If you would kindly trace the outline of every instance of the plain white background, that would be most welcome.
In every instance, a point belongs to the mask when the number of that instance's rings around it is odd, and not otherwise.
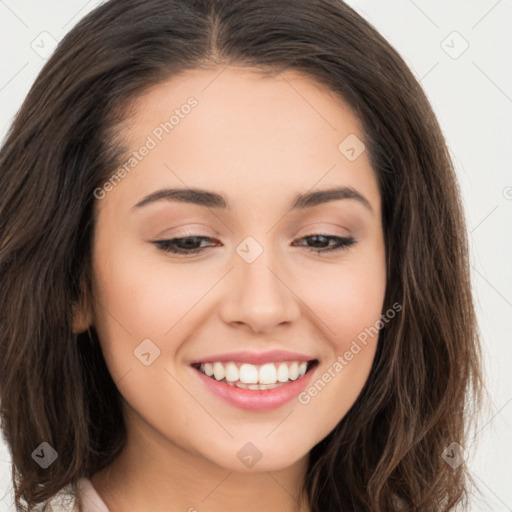
[[[510,471],[512,456],[512,380],[510,368],[512,361],[512,228],[512,30],[512,0],[400,0],[384,2],[380,0],[348,0],[349,4],[378,29],[399,52],[420,81],[437,114],[456,167],[465,205],[471,246],[472,281],[483,339],[487,382],[492,394],[494,408],[476,437],[465,448],[468,452],[471,472],[486,496],[487,503],[475,499],[471,511],[512,511],[512,491]],[[0,139],[4,138],[13,118],[53,47],[84,15],[102,2],[97,0],[69,0],[65,2],[53,0],[0,0]],[[13,511],[10,458],[7,446],[0,439],[0,512]]]

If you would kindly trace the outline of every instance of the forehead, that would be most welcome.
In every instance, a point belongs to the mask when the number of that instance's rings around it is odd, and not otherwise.
[[[224,68],[188,70],[146,91],[137,98],[120,134],[121,139],[128,150],[126,158],[150,142],[151,148],[116,189],[116,194],[134,197],[153,191],[158,186],[174,186],[221,190],[236,203],[254,204],[254,196],[287,196],[292,192],[309,190],[315,187],[346,185],[365,190],[367,195],[377,195],[375,180],[365,150],[352,162],[340,148],[346,139],[363,141],[360,121],[349,106],[337,95],[308,76],[289,69],[275,76],[265,76],[250,68]]]

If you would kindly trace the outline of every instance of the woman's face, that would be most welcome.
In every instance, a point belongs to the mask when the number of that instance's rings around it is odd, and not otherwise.
[[[385,288],[385,252],[377,181],[364,148],[359,120],[337,96],[304,76],[288,70],[271,79],[244,68],[187,71],[139,97],[133,116],[126,121],[121,137],[130,149],[125,168],[110,185],[95,193],[97,213],[93,251],[94,308],[86,321],[95,324],[108,368],[122,396],[129,434],[137,437],[141,451],[148,442],[179,450],[233,471],[278,470],[301,459],[338,424],[358,397],[368,377],[377,345],[377,335],[362,334],[378,323],[382,311]],[[159,199],[151,195],[166,189],[179,190]],[[340,193],[308,196],[336,188]],[[328,252],[314,252],[341,244],[341,248]],[[343,198],[345,186],[356,192]],[[189,254],[165,252],[173,247]],[[162,241],[185,238],[170,245]]]

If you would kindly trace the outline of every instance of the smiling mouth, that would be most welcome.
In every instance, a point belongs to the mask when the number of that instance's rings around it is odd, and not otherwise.
[[[267,363],[258,365],[247,363],[231,361],[227,362],[195,363],[191,366],[213,380],[235,387],[243,389],[260,390],[274,389],[295,381],[301,378],[313,368],[317,366],[319,360],[315,359],[310,361],[285,361],[277,363]]]

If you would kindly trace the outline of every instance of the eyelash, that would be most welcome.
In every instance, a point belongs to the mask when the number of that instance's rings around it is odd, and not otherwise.
[[[169,239],[170,240],[160,240],[153,242],[159,250],[168,253],[187,255],[202,253],[207,247],[191,249],[180,249],[176,248],[177,243],[184,240],[191,239],[195,239],[200,241],[205,240],[211,240],[211,237],[190,235],[185,237]],[[304,237],[298,240],[312,239],[310,238],[321,237],[332,240],[336,240],[337,244],[328,248],[322,248],[318,249],[314,248],[306,247],[306,251],[321,254],[329,253],[339,251],[346,250],[357,242],[354,237],[344,237],[321,234],[315,234]]]

